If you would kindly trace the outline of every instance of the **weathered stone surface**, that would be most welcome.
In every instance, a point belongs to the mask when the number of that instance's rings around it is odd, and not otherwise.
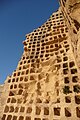
[[[0,120],[1,120],[4,110],[4,106],[5,106],[8,95],[9,91],[9,87],[7,82],[6,82],[8,78],[9,80],[9,78],[8,76],[4,84],[2,85],[0,85]]]
[[[80,0],[69,0],[63,1],[61,0],[61,7],[63,11],[64,9],[64,15],[67,22],[67,25],[70,31],[71,40],[72,44],[71,42],[73,50],[76,61],[79,69],[80,69]]]
[[[80,72],[79,68],[80,60],[80,28],[80,16],[79,18],[80,10],[80,0],[60,0],[60,6],[59,10],[51,15],[47,22],[42,25],[42,26],[35,30],[33,32],[26,35],[26,39],[27,40],[23,41],[24,47],[24,51],[22,56],[15,71],[12,73],[11,77],[7,78],[4,85],[0,86],[0,116],[1,120],[65,120],[80,120]]]

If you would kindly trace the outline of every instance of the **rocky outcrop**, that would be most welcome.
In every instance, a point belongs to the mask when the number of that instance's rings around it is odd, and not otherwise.
[[[64,0],[66,1],[61,0],[60,4],[61,2],[61,7],[64,12],[63,13],[65,17],[67,23],[67,27],[68,26],[71,38],[72,46],[75,58],[75,59],[77,63],[78,68],[80,69],[80,0]]]
[[[42,26],[30,33],[26,35],[26,39],[27,40],[23,41],[24,47],[24,51],[21,58],[15,71],[13,71],[12,75],[6,79],[5,84],[0,87],[1,91],[0,96],[1,94],[0,101],[0,114],[1,120],[80,120],[80,69],[79,71],[80,65],[79,67],[80,61],[80,52],[79,54],[80,48],[80,18],[78,17],[80,9],[79,7],[80,1],[80,0],[60,0],[61,5],[58,11],[52,14],[48,20]]]

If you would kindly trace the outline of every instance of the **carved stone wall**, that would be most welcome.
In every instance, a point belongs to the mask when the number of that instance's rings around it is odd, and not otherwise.
[[[65,11],[63,13],[67,22],[67,26],[68,26],[71,38],[71,42],[74,54],[74,56],[75,56],[78,68],[80,69],[80,51],[79,53],[80,49],[80,0],[60,0],[60,4],[61,4],[62,11]]]
[[[9,84],[6,82],[9,77],[8,76],[4,84],[5,85],[0,85],[0,116],[0,120],[3,120],[1,118],[2,118],[4,110],[4,106],[5,106],[8,95],[9,91]]]
[[[75,36],[72,31],[74,26],[72,26],[72,30],[68,28],[67,24],[71,25],[66,21],[69,19],[65,18],[65,17],[62,11],[63,7],[63,1],[61,1],[61,6],[57,12],[53,13],[47,21],[42,26],[35,30],[31,33],[26,35],[26,39],[27,40],[23,41],[24,47],[24,51],[22,56],[15,71],[12,73],[11,77],[8,77],[5,83],[4,87],[4,91],[6,90],[5,104],[1,113],[0,112],[1,120],[65,120],[80,120],[80,82],[79,71],[77,63],[75,57],[75,53],[73,50],[74,45],[72,41],[72,40],[73,35],[71,38],[70,31]],[[4,94],[3,96],[5,96],[5,91]],[[7,85],[7,90],[6,88]]]
[[[1,97],[3,89],[3,85],[0,85],[0,120],[1,120],[2,108],[2,97]]]

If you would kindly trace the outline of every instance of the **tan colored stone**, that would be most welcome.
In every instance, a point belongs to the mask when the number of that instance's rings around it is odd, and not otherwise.
[[[65,120],[80,120],[80,52],[79,54],[80,48],[80,27],[79,29],[80,19],[79,15],[80,13],[80,0],[60,0],[60,7],[58,11],[52,14],[48,20],[42,26],[35,30],[33,32],[26,35],[26,40],[23,42],[24,46],[24,51],[20,61],[19,62],[16,69],[12,74],[11,77],[7,77],[5,84],[0,86],[0,120]]]

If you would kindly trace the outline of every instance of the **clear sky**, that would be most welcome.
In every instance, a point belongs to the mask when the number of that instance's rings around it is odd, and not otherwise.
[[[26,34],[31,32],[35,29],[42,25],[50,16],[55,10],[56,12],[59,6],[58,4],[58,0],[0,0],[0,84],[4,83],[5,80],[8,75],[12,75],[10,74],[15,70],[19,60],[23,52],[23,46],[22,41],[26,40],[25,39],[25,36]]]

